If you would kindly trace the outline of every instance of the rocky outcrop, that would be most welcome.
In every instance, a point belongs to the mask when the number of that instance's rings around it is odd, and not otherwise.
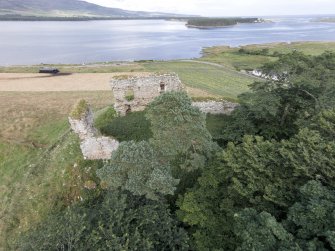
[[[118,141],[110,137],[99,136],[98,131],[94,126],[94,120],[93,113],[91,109],[85,101],[81,100],[74,109],[71,113],[69,118],[69,122],[73,131],[79,136],[80,140],[80,147],[83,155],[85,159],[95,160],[100,159],[110,159],[114,151],[118,149],[119,143]]]
[[[182,91],[183,87],[181,82],[179,78],[176,74],[170,73],[172,74],[153,74],[146,76],[137,77],[124,75],[114,77],[111,81],[111,86],[115,100],[114,109],[122,116],[129,112],[134,111],[140,111],[144,110],[147,105],[155,98],[165,92],[170,91]]]
[[[203,102],[194,102],[191,104],[195,107],[198,107],[201,112],[208,114],[230,114],[233,110],[237,109],[236,108],[239,104],[226,101],[205,101]]]

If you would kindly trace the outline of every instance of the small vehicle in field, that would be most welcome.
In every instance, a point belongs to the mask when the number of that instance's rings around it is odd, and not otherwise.
[[[59,73],[59,70],[57,68],[49,67],[43,67],[39,69],[39,73],[42,73],[55,74]]]

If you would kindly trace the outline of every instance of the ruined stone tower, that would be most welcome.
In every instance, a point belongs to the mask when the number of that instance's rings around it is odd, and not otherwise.
[[[114,109],[122,116],[126,115],[128,112],[135,111],[142,111],[154,98],[167,91],[182,91],[183,89],[182,83],[177,75],[172,73],[173,74],[152,74],[147,76],[141,77],[123,75],[114,77],[111,81],[111,87],[115,98]]]

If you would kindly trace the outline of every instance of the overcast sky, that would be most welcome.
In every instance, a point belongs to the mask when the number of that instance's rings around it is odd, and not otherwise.
[[[86,0],[86,1],[106,6],[131,10],[154,11],[187,14],[194,14],[206,16],[251,16],[284,15],[324,14],[335,14],[335,0]]]

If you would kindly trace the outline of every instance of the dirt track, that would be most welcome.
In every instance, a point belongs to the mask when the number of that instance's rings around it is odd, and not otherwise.
[[[88,91],[107,90],[111,90],[109,83],[112,77],[118,75],[144,75],[148,73],[81,73],[52,75],[48,74],[40,74],[18,73],[0,73],[0,91],[18,91],[23,92],[36,91],[40,91],[44,92],[49,91]]]

